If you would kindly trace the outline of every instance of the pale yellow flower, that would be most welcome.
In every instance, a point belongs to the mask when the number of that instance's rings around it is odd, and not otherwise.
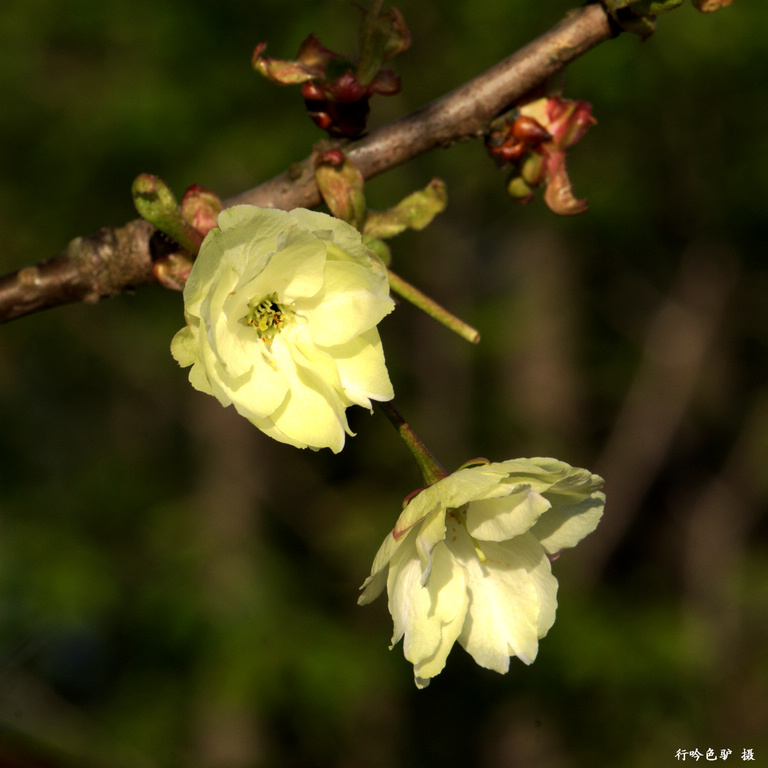
[[[392,533],[385,539],[374,561],[371,574],[362,587],[361,604],[369,603],[387,587],[394,626],[392,646],[403,637],[405,658],[413,664],[416,683],[421,688],[442,670],[453,644],[458,641],[480,665],[504,674],[513,655],[530,665],[538,653],[538,643],[555,621],[557,582],[550,569],[550,559],[594,530],[601,517],[605,499],[602,478],[554,459],[534,458],[476,465],[461,469],[421,491],[407,503]]]
[[[171,352],[181,366],[191,366],[189,377],[194,387],[217,398],[225,406],[233,404],[237,411],[269,436],[297,447],[342,449],[349,429],[344,409],[355,404],[371,409],[371,400],[385,401],[394,397],[376,325],[392,308],[385,265],[363,244],[359,233],[351,225],[324,214],[298,208],[290,212],[238,205],[219,214],[218,227],[207,234],[184,290],[186,326],[172,340]]]

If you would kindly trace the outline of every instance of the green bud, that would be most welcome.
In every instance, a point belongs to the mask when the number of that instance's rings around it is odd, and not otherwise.
[[[510,196],[523,203],[526,203],[533,199],[533,191],[523,178],[523,177],[515,173],[510,178],[507,185],[507,191]]]
[[[159,178],[150,174],[141,174],[133,181],[132,192],[134,204],[139,214],[158,229],[191,253],[196,254],[199,250],[203,237],[197,230],[185,221],[181,209],[169,187]]]
[[[543,155],[532,151],[523,162],[519,170],[520,175],[527,185],[533,186],[537,186],[543,181],[546,174],[546,168]]]

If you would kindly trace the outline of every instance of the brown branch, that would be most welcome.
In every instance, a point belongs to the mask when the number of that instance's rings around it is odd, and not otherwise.
[[[154,230],[153,226],[140,218],[118,228],[104,228],[85,238],[75,238],[63,252],[36,265],[28,266],[0,278],[0,322],[6,322],[40,310],[72,302],[96,303],[102,298],[111,297],[136,286],[155,282],[149,251],[149,239]]]
[[[602,5],[592,4],[572,12],[557,26],[479,76],[415,112],[371,132],[368,136],[347,146],[345,150],[366,179],[433,149],[482,135],[490,121],[543,81],[589,50],[614,35]],[[127,289],[154,281],[148,243],[153,228],[142,220],[135,220],[120,228],[106,228],[86,238],[76,238],[63,253],[37,265],[23,268],[0,279],[0,323],[47,308],[75,301],[95,302],[102,298],[114,296]],[[227,206],[243,203],[289,210],[298,207],[312,208],[321,202],[309,157],[286,172],[244,193],[226,201]]]

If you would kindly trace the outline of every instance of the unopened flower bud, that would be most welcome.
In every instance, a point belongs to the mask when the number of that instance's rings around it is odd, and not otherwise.
[[[485,142],[489,152],[500,165],[510,162],[517,167],[508,182],[507,190],[511,196],[522,202],[528,202],[532,197],[533,187],[546,183],[545,202],[554,212],[565,215],[577,213],[586,209],[586,201],[574,198],[565,168],[565,150],[580,139],[595,121],[591,113],[591,105],[586,101],[564,99],[559,96],[539,98],[521,105],[514,120],[494,121]]]
[[[534,196],[532,189],[520,175],[513,174],[510,178],[507,185],[507,190],[508,194],[519,202],[524,203],[530,202]]]
[[[182,252],[176,252],[160,259],[154,262],[152,269],[153,274],[160,284],[167,289],[181,291],[183,290],[185,286],[193,265],[192,259],[186,254]]]
[[[531,117],[526,115],[521,115],[511,124],[511,132],[514,137],[520,141],[531,147],[538,145],[546,141],[552,140],[552,136],[538,121]]]
[[[526,183],[532,186],[538,186],[544,179],[547,170],[544,156],[538,153],[532,152],[526,158],[519,168],[520,176],[524,179]]]
[[[319,111],[314,111],[308,108],[308,114],[318,127],[324,130],[331,132],[334,125],[333,119],[327,112]]]
[[[192,185],[185,192],[181,201],[181,212],[184,219],[204,237],[213,228],[217,225],[218,216],[224,206],[216,194],[200,185]]]
[[[340,103],[352,103],[360,100],[366,97],[367,93],[366,88],[359,83],[355,76],[351,71],[347,70],[333,82],[326,86],[326,91],[333,100]]]
[[[382,15],[372,12],[364,21],[360,56],[354,62],[323,46],[315,35],[310,35],[302,43],[295,61],[277,60],[264,56],[265,43],[258,44],[251,60],[255,70],[273,82],[283,85],[302,84],[302,94],[309,117],[320,127],[332,136],[350,138],[359,137],[365,130],[369,110],[368,99],[372,94],[390,95],[398,93],[401,88],[400,80],[394,73],[381,69],[382,62],[410,46],[410,35],[399,11],[393,9],[390,13]]]
[[[316,82],[307,82],[302,85],[301,92],[302,98],[306,101],[316,101],[320,102],[325,100],[325,95],[323,89]]]

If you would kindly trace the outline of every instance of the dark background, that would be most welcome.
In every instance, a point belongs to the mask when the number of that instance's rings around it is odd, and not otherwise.
[[[504,177],[475,142],[432,153],[367,184],[370,206],[386,208],[437,175],[448,182],[449,208],[428,230],[392,240],[396,270],[479,328],[484,340],[474,348],[404,304],[380,326],[399,407],[449,470],[474,457],[553,456],[604,475],[609,505],[598,531],[552,566],[560,582],[558,619],[531,668],[514,659],[506,677],[478,668],[458,646],[441,675],[419,693],[400,646],[387,650],[392,625],[383,599],[363,609],[354,601],[376,550],[420,476],[381,413],[349,412],[355,436],[341,454],[303,452],[272,442],[230,410],[192,389],[167,350],[183,321],[181,295],[154,286],[93,306],[67,306],[16,321],[0,329],[0,765],[139,767],[327,766],[340,768],[653,766],[674,764],[676,750],[732,749],[731,763],[753,748],[758,765],[768,756],[768,532],[767,199],[768,191],[768,4],[738,0],[707,17],[686,6],[660,19],[658,33],[644,44],[629,34],[599,46],[569,68],[565,95],[591,101],[598,121],[568,161],[576,193],[591,201],[586,215],[558,219],[538,200],[522,208],[504,196]],[[304,115],[297,90],[274,87],[250,70],[255,43],[268,41],[270,55],[289,59],[310,31],[336,50],[353,50],[357,13],[342,0],[70,0],[10,0],[0,10],[0,272],[57,254],[73,237],[133,219],[129,185],[141,171],[161,175],[177,193],[198,182],[226,197],[256,185],[307,155],[320,133]],[[571,6],[565,1],[401,0],[414,47],[392,63],[404,81],[402,95],[374,102],[374,126],[416,108],[474,76],[554,24]]]

